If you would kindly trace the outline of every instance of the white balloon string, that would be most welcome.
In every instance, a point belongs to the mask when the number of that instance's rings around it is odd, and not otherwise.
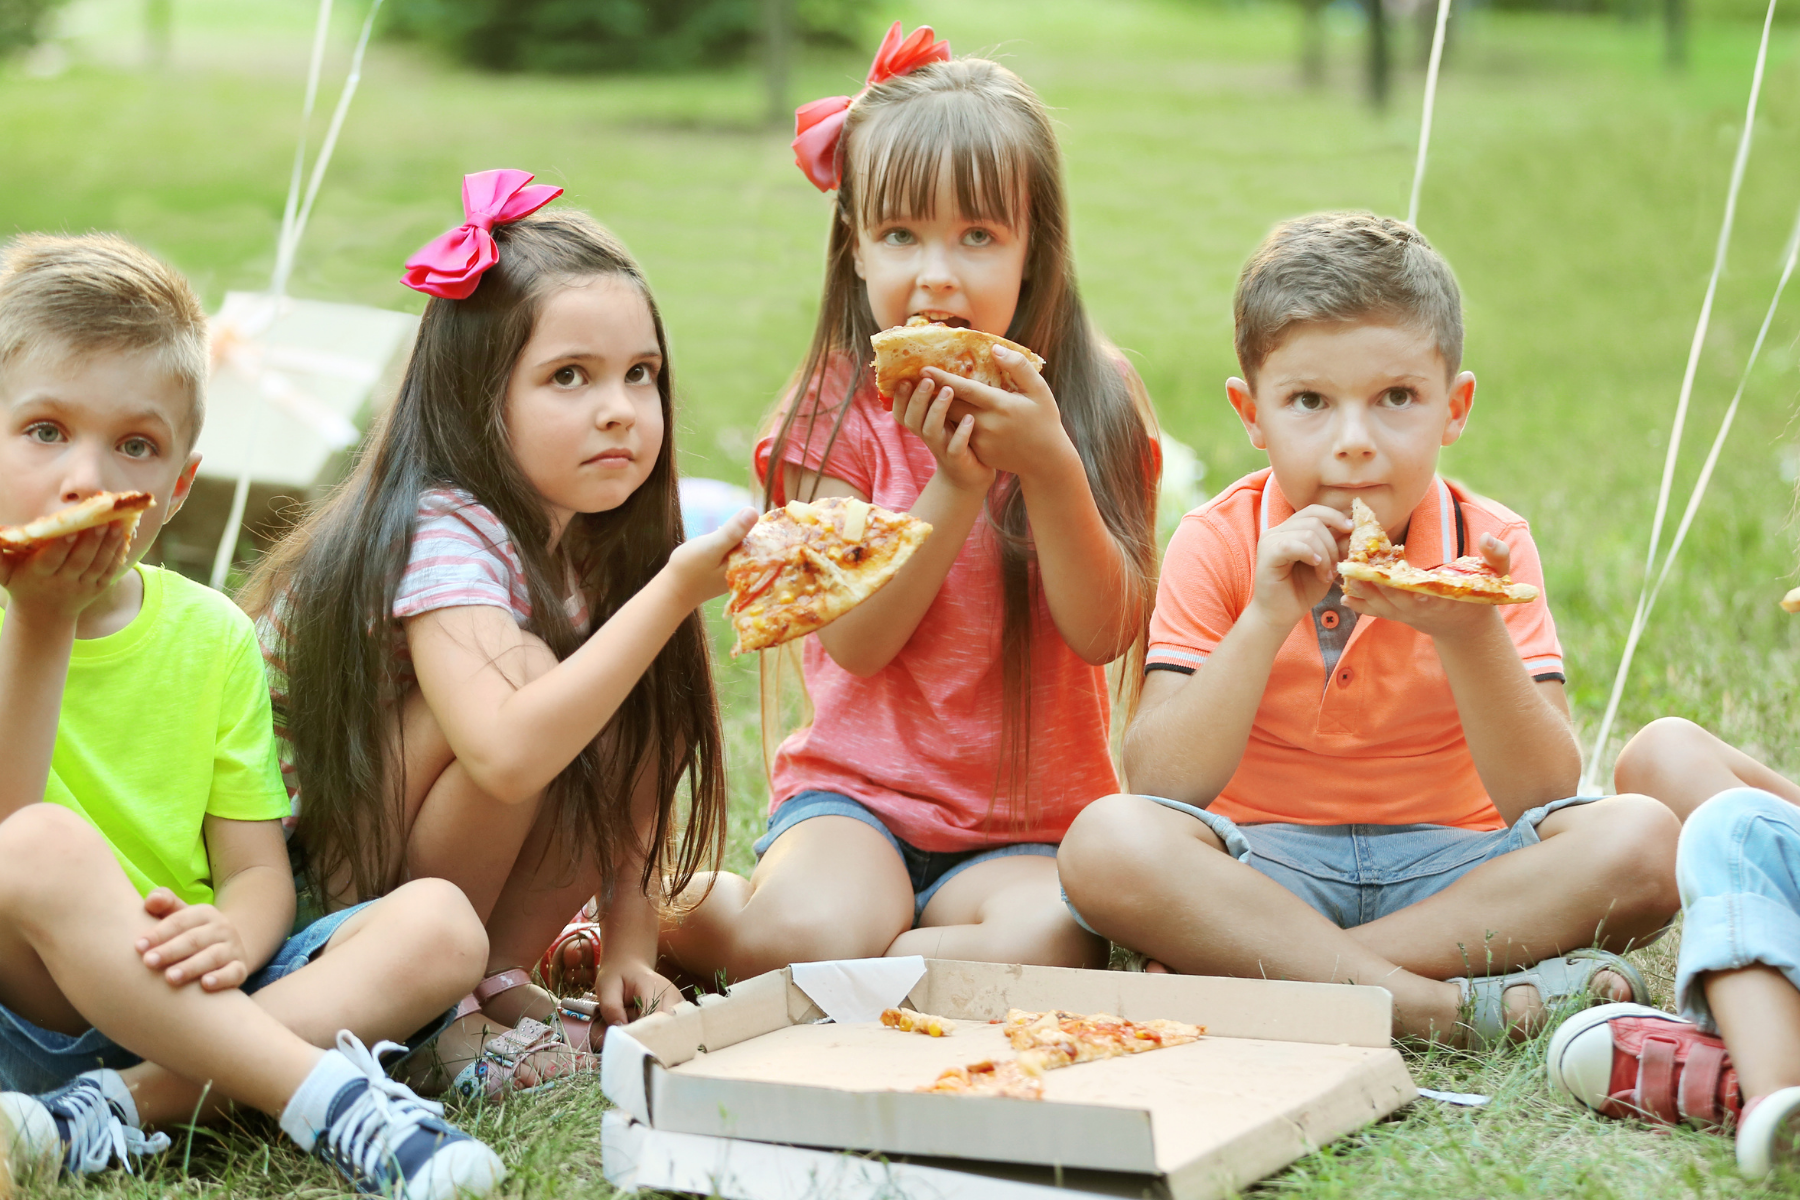
[[[1653,520],[1642,587],[1607,707],[1583,772],[1581,791],[1583,795],[1599,794],[1601,786],[1596,779],[1637,646],[1647,620],[1654,573],[1692,390],[1730,240],[1738,198],[1749,155],[1777,0],[1769,0],[1746,110],[1746,118],[1739,138],[1711,274],[1691,345],[1670,436]]]
[[[301,194],[307,146],[307,133],[315,106],[332,10],[332,0],[320,0],[304,97],[302,116],[277,248],[276,264],[271,283],[271,291],[278,295],[284,293],[290,260],[290,246]]]
[[[1436,21],[1425,86],[1420,137],[1406,221],[1416,228],[1434,113],[1435,99],[1442,56],[1446,38],[1447,23],[1451,8],[1451,0],[1438,0]]]

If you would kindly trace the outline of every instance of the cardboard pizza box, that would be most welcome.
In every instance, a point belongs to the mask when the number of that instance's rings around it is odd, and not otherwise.
[[[1191,1200],[1227,1195],[1413,1100],[1417,1090],[1390,1039],[1392,997],[1382,988],[1002,965],[914,958],[797,965],[742,982],[728,991],[608,1031],[602,1062],[602,1087],[618,1109],[606,1173],[623,1186],[683,1187],[675,1178],[734,1156],[744,1173],[761,1177],[802,1166],[747,1144],[875,1153],[901,1165],[1067,1189],[1069,1172],[1080,1172],[1095,1195],[1152,1195]],[[1169,1018],[1206,1026],[1209,1034],[1195,1043],[1047,1072],[1043,1101],[918,1093],[948,1067],[1014,1055],[995,1022],[1012,1008],[1112,1013],[1130,1019]],[[872,1019],[884,1005],[898,1003],[959,1022],[954,1035],[938,1039],[886,1029]],[[660,1181],[632,1171],[640,1159],[658,1161]],[[702,1189],[754,1199],[760,1191],[726,1192],[717,1178]]]

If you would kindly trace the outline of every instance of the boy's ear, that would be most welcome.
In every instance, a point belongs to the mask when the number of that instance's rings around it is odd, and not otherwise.
[[[1258,407],[1252,388],[1245,380],[1237,377],[1229,377],[1226,383],[1228,399],[1244,426],[1252,444],[1257,450],[1267,450],[1267,444],[1258,422]]]
[[[1458,441],[1465,431],[1472,406],[1476,387],[1476,377],[1472,372],[1462,371],[1451,382],[1448,397],[1448,418],[1441,445],[1448,446]]]
[[[162,521],[165,525],[179,511],[190,494],[202,456],[199,451],[195,450],[189,453],[187,460],[177,480]]]

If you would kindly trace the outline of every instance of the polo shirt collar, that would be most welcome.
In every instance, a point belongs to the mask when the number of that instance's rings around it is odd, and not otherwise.
[[[1405,559],[1419,567],[1433,567],[1449,561],[1457,544],[1455,528],[1455,502],[1448,486],[1440,477],[1434,476],[1431,486],[1411,515],[1405,543]],[[1263,488],[1259,516],[1259,535],[1291,518],[1296,510],[1281,491],[1271,468]]]

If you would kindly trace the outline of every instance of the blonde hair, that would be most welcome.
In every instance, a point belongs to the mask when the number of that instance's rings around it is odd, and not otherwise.
[[[0,370],[25,357],[46,352],[80,353],[96,351],[155,352],[167,371],[187,388],[192,400],[190,443],[197,438],[204,417],[204,392],[210,369],[206,316],[185,277],[132,243],[112,233],[65,236],[27,234],[0,247]]]
[[[989,59],[967,58],[931,64],[866,89],[848,111],[841,144],[845,167],[829,235],[824,293],[812,346],[776,418],[764,501],[777,495],[786,444],[796,435],[809,449],[821,417],[828,423],[821,473],[856,392],[869,381],[870,337],[879,330],[853,262],[859,230],[899,217],[932,216],[945,166],[958,210],[969,219],[995,221],[1028,234],[1028,249],[1017,306],[1006,336],[1045,355],[1045,380],[1056,396],[1063,424],[1081,460],[1101,517],[1125,550],[1137,601],[1129,617],[1135,645],[1121,681],[1128,704],[1134,697],[1154,593],[1157,476],[1154,414],[1135,374],[1088,320],[1076,286],[1061,158],[1052,123],[1040,99],[1017,75]],[[1022,819],[1028,807],[1032,617],[1041,591],[1030,528],[1017,477],[1001,475],[988,496],[986,518],[999,544],[1003,588],[1002,659],[1006,709],[995,793],[1008,797],[1012,818]],[[824,396],[827,374],[839,364],[850,365],[843,395]]]
[[[1242,270],[1234,299],[1235,348],[1245,379],[1254,384],[1256,372],[1295,324],[1387,318],[1422,329],[1433,337],[1450,377],[1460,369],[1463,341],[1463,321],[1459,287],[1448,263],[1415,228],[1400,221],[1366,212],[1326,212],[1289,220],[1272,229]]]

